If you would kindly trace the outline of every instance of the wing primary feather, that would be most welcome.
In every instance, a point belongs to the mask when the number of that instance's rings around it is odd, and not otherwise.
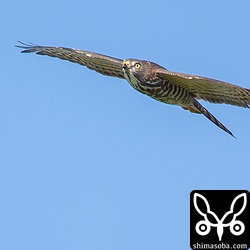
[[[160,67],[157,71],[161,76],[164,79],[171,81],[175,84],[185,89],[192,94],[195,98],[200,99],[214,103],[222,103],[229,104],[246,108],[249,108],[250,102],[250,89],[239,86],[226,82],[196,75],[187,74],[175,72],[170,71]]]
[[[108,56],[88,51],[79,50],[71,48],[61,47],[46,46],[42,46],[31,43],[27,44],[20,41],[17,41],[21,44],[15,46],[24,50],[20,51],[23,53],[35,53],[41,55],[45,55],[59,58],[63,60],[67,60],[79,64],[104,75],[121,78],[124,78],[124,74],[122,68],[123,60]]]

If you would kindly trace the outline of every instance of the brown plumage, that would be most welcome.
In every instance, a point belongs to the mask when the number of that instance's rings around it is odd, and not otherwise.
[[[27,53],[34,52],[40,55],[46,55],[77,63],[88,68],[104,75],[115,77],[124,78],[137,90],[157,100],[162,102],[179,106],[194,113],[201,113],[219,127],[231,135],[234,136],[231,132],[197,101],[200,99],[214,103],[222,103],[234,105],[241,107],[248,108],[250,103],[250,90],[242,87],[225,82],[200,76],[174,72],[170,71],[159,65],[152,62],[135,59],[129,59],[123,60],[87,51],[61,47],[41,46],[21,43],[18,47],[24,49],[22,52]]]

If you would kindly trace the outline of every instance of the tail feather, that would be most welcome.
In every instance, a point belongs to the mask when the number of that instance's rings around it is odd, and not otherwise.
[[[232,136],[236,139],[237,139],[232,133],[229,129],[228,129],[216,118],[204,107],[195,99],[194,100],[193,105],[194,105],[197,110],[198,110],[212,122],[220,128]]]

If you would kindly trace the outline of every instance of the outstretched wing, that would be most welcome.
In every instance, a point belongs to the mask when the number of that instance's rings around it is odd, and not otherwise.
[[[40,55],[46,55],[59,58],[63,60],[67,60],[88,67],[88,68],[104,75],[115,77],[124,78],[124,75],[122,70],[123,60],[107,56],[100,54],[87,51],[80,50],[69,48],[62,47],[42,46],[31,44],[26,44],[19,42],[23,45],[17,45],[16,47],[24,49],[21,53],[30,53],[34,52]]]
[[[185,89],[195,97],[195,98],[200,99],[214,103],[222,103],[234,105],[247,108],[250,103],[250,89],[248,89],[235,85],[225,82],[213,79],[195,75],[172,72],[162,68],[160,68],[156,73],[160,74],[162,78],[175,84]]]

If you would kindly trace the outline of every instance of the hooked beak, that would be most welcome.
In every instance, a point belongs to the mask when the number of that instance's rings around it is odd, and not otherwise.
[[[127,70],[130,66],[130,62],[126,60],[123,62],[123,67],[121,67],[125,70]]]

